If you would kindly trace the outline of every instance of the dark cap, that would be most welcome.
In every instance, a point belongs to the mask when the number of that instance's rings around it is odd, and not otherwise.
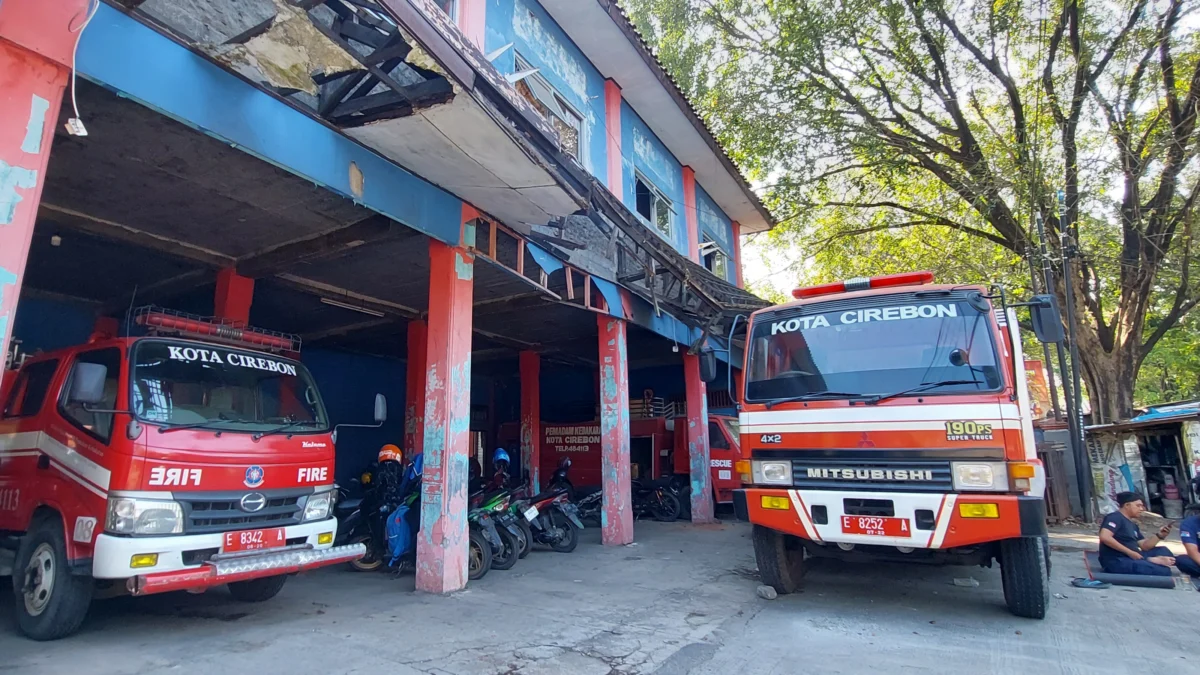
[[[1127,491],[1116,494],[1116,501],[1119,506],[1124,506],[1130,503],[1143,500],[1143,496],[1136,492],[1131,492]]]

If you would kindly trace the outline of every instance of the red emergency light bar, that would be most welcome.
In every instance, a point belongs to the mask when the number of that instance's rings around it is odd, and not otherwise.
[[[275,334],[255,329],[222,323],[218,320],[182,314],[156,308],[147,308],[136,316],[136,323],[145,327],[177,332],[181,334],[200,337],[210,337],[229,343],[236,343],[263,348],[294,352],[300,352],[299,338],[282,334]]]
[[[933,282],[934,274],[929,271],[919,271],[865,278],[858,278],[832,283],[794,289],[792,293],[794,298],[801,299],[829,294],[865,290],[886,287],[927,284]]]

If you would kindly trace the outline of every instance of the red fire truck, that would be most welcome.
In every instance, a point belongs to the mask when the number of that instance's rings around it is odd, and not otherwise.
[[[1047,610],[1049,559],[1045,522],[1045,472],[1036,455],[1020,338],[1014,310],[986,287],[933,285],[933,273],[917,272],[796,289],[797,301],[757,311],[748,324],[744,385],[740,422],[745,459],[738,465],[747,487],[734,493],[737,516],[752,523],[754,548],[762,580],[783,594],[797,590],[807,561],[812,558],[990,565],[994,559],[1000,563],[1006,602],[1015,615],[1041,619]],[[1061,341],[1061,325],[1053,299],[1041,295],[1029,304],[1039,340]]]
[[[334,441],[318,390],[304,365],[286,355],[299,349],[295,338],[155,309],[138,312],[135,320],[149,335],[123,338],[95,335],[88,343],[23,359],[20,368],[6,375],[0,397],[0,574],[11,574],[19,626],[28,637],[41,640],[63,637],[80,627],[93,596],[126,593],[141,595],[184,589],[195,592],[226,583],[235,599],[262,602],[278,593],[289,574],[358,558],[363,546],[333,547],[337,524],[333,517]],[[377,401],[377,419],[386,414],[381,396]]]

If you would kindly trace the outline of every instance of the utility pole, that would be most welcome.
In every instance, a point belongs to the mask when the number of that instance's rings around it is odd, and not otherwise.
[[[1077,472],[1081,467],[1087,471],[1088,481],[1080,481],[1081,497],[1087,521],[1092,519],[1091,474],[1090,458],[1086,451],[1083,426],[1081,376],[1078,350],[1072,262],[1078,252],[1077,246],[1068,217],[1064,192],[1060,189],[1057,194],[1061,235],[1064,239],[1063,250],[1063,271],[1066,300],[1067,325],[1072,379],[1072,390],[1075,396],[1076,407],[1072,414],[1074,421],[1073,433],[1076,446],[1080,449],[1077,459]],[[1079,458],[1083,459],[1083,464],[1078,464]]]
[[[1054,419],[1059,420],[1063,419],[1062,412],[1060,405],[1055,378],[1055,373],[1049,343],[1042,343],[1043,357]],[[1039,277],[1032,250],[1028,250],[1028,255],[1031,277],[1031,285],[1034,295],[1039,294]],[[1043,241],[1043,260],[1045,254]],[[1050,288],[1045,290],[1050,293]]]
[[[1081,442],[1082,436],[1079,431],[1081,417],[1078,413],[1076,391],[1072,388],[1073,378],[1067,378],[1068,368],[1066,350],[1062,342],[1057,342],[1056,347],[1059,364],[1059,370],[1063,375],[1063,390],[1067,413],[1068,432],[1070,437],[1069,447],[1076,467],[1077,488],[1084,517],[1090,520],[1091,515],[1090,500],[1091,491],[1090,487],[1091,477],[1090,463]],[[1041,211],[1035,213],[1035,220],[1046,290],[1047,293],[1052,293],[1055,286]],[[1073,310],[1073,302],[1068,298],[1069,307]],[[1068,325],[1074,324],[1069,319]]]

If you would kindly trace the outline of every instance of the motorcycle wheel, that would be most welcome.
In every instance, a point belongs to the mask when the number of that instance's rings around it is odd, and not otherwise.
[[[510,532],[506,527],[500,526],[497,531],[502,544],[499,551],[493,551],[491,565],[491,569],[500,570],[507,570],[512,568],[516,563],[519,557],[520,549],[520,538]]]
[[[521,542],[521,546],[518,558],[523,559],[531,552],[534,541],[534,534],[530,522],[522,517],[519,521],[519,526],[522,533]]]
[[[472,527],[469,531],[468,572],[468,580],[475,581],[484,577],[491,568],[492,556],[491,547],[482,533]]]
[[[553,525],[557,532],[557,536],[550,544],[553,551],[567,553],[571,552],[576,548],[578,541],[578,531],[575,525],[564,514],[555,512],[552,517]]]
[[[361,543],[365,545],[367,550],[365,555],[360,559],[351,561],[347,564],[356,572],[370,572],[378,570],[382,567],[384,562],[378,550],[373,546],[370,534],[361,534],[352,537],[349,543],[354,544]]]
[[[661,522],[672,522],[678,519],[680,511],[680,502],[673,494],[663,491],[655,500],[651,502],[650,508],[651,512],[655,519]]]

